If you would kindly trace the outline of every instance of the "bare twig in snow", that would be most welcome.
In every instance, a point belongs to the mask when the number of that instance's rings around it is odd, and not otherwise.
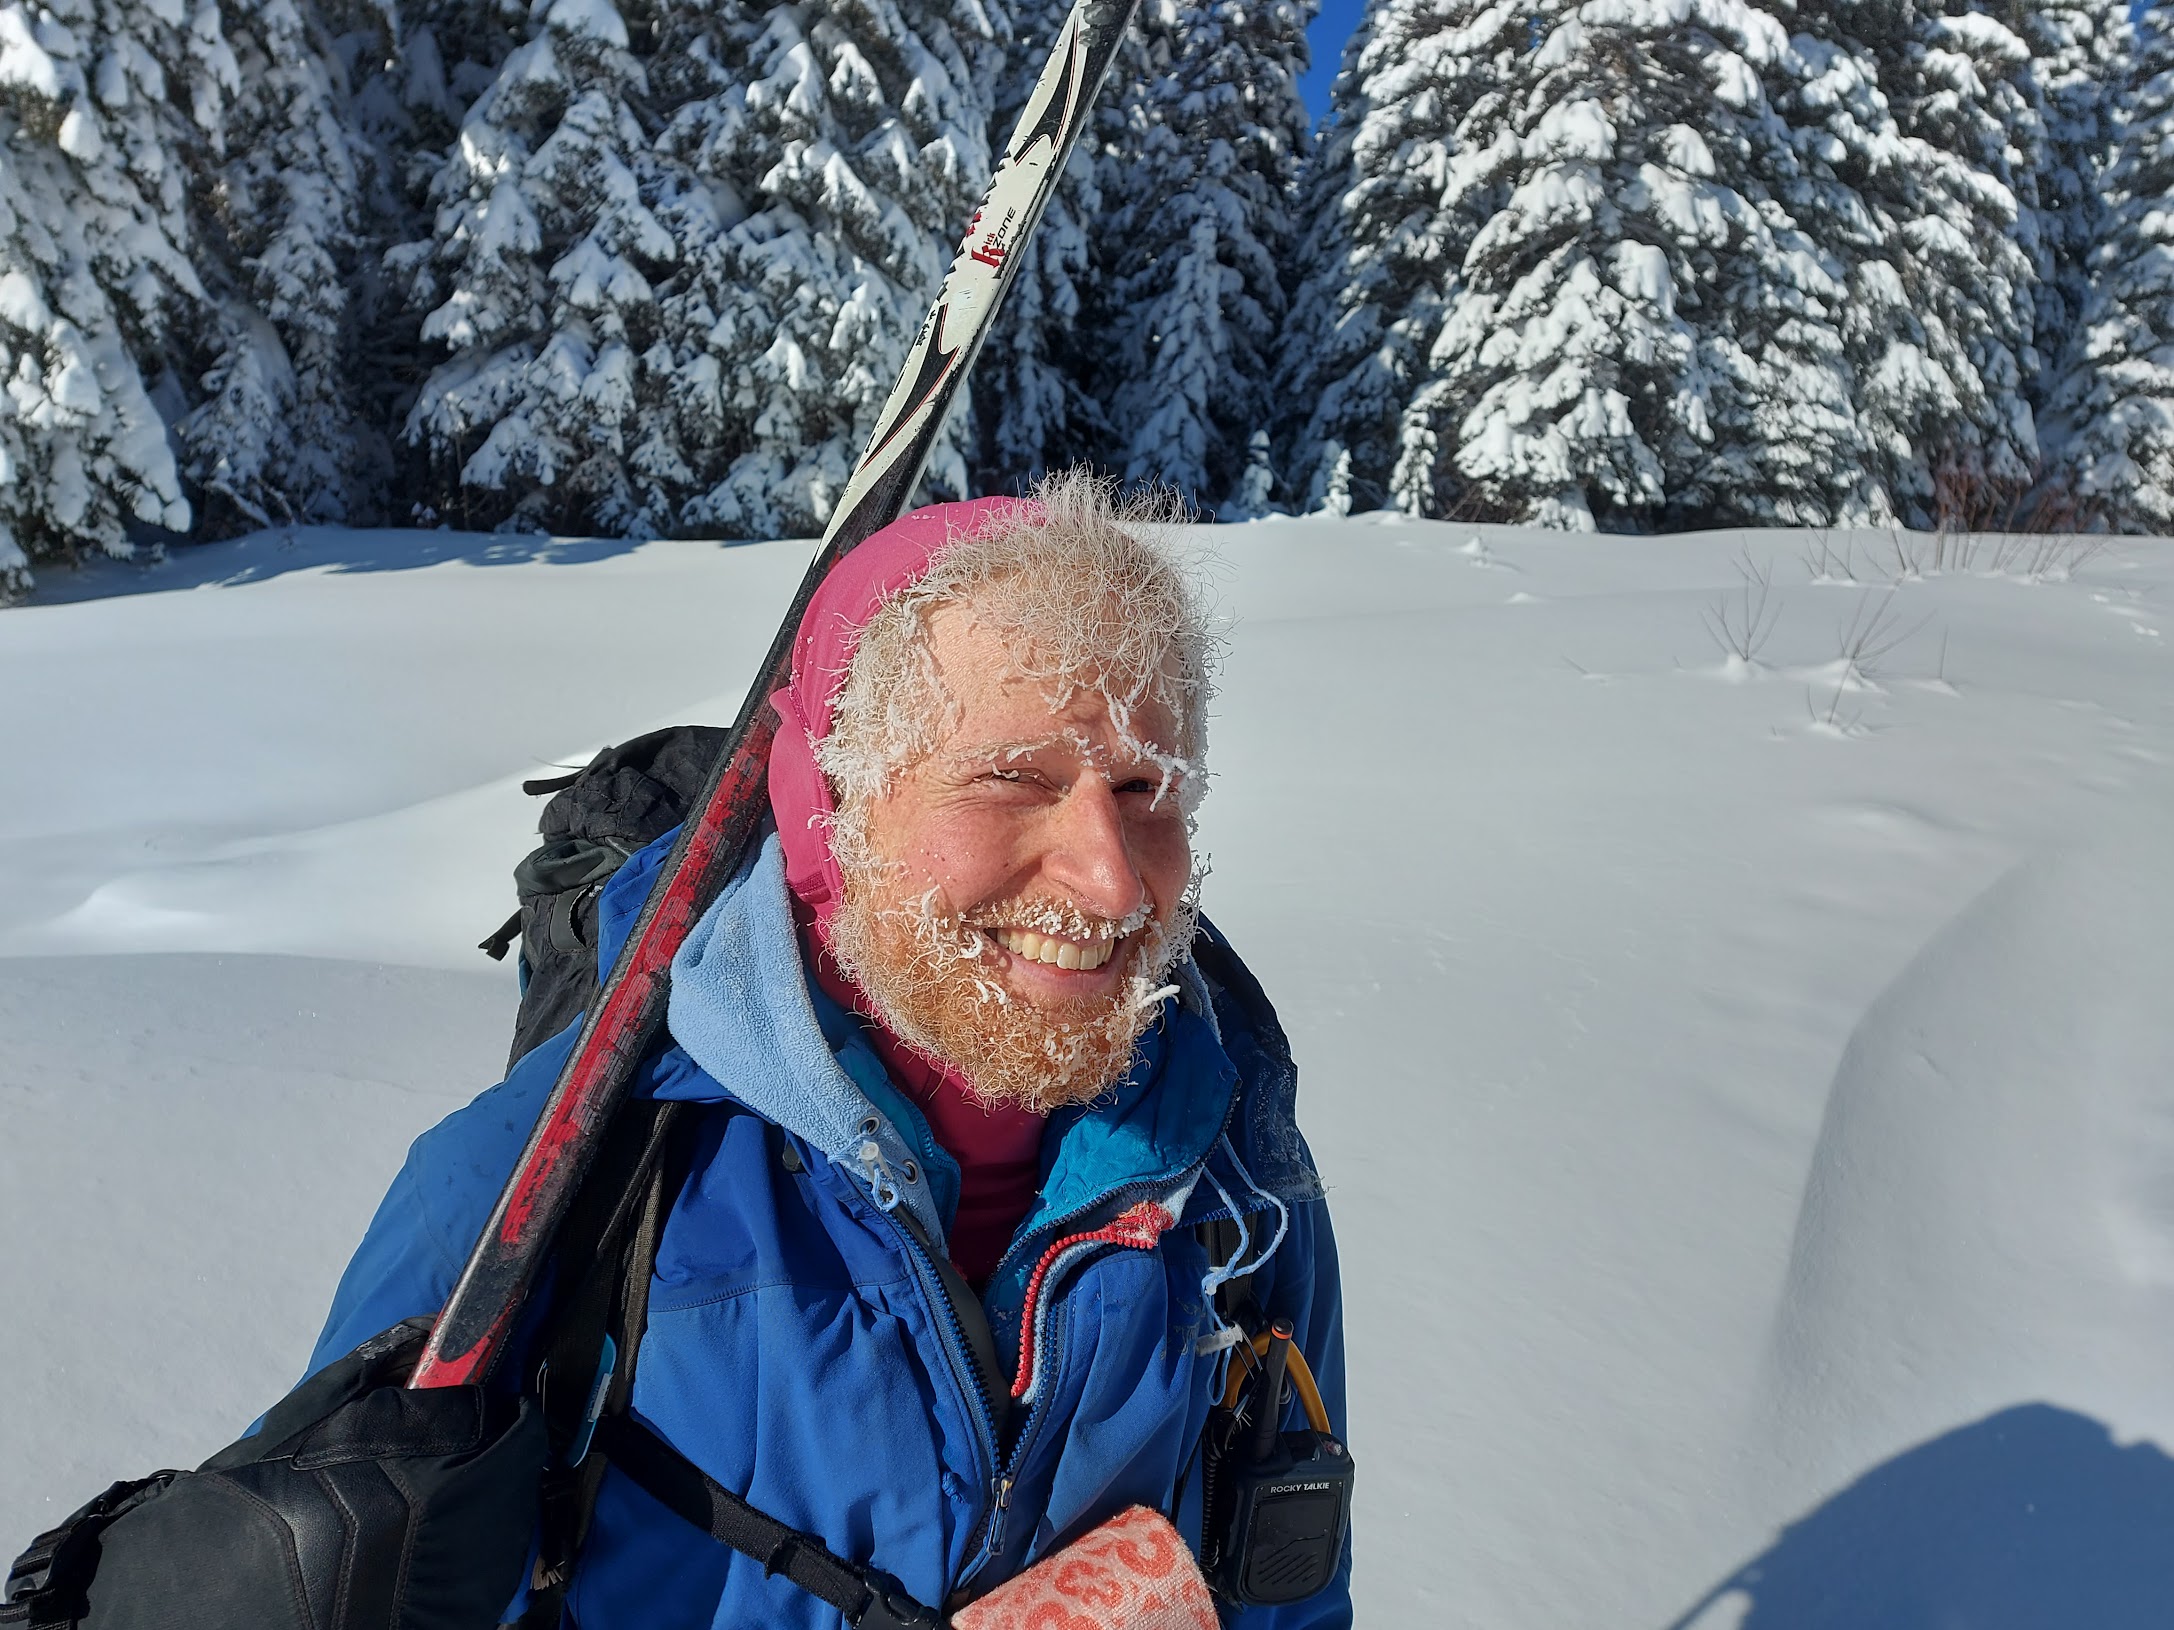
[[[1822,528],[1812,534],[1809,544],[1800,553],[1800,559],[1805,566],[1809,577],[1815,583],[1858,582],[1854,560],[1854,542],[1845,538],[1841,551],[1836,553],[1830,530]]]
[[[1914,539],[1907,544],[1905,530],[1898,524],[1890,523],[1888,529],[1888,541],[1895,560],[1895,568],[1891,579],[1891,583],[1914,581],[1922,576],[1922,563],[1919,558]]]
[[[1823,721],[1813,709],[1814,720],[1836,730],[1848,729],[1856,720],[1844,721],[1839,716],[1844,696],[1853,689],[1873,687],[1888,655],[1930,623],[1931,613],[1904,627],[1897,620],[1895,601],[1897,590],[1891,587],[1885,591],[1866,590],[1846,623],[1838,630],[1839,650],[1834,693]],[[1806,697],[1811,707],[1811,692]]]
[[[1737,591],[1718,594],[1712,604],[1701,612],[1707,631],[1725,655],[1745,664],[1753,663],[1773,631],[1780,614],[1780,605],[1772,600],[1772,564],[1756,565],[1744,550],[1735,562],[1740,581]]]
[[[1869,683],[1876,676],[1885,657],[1928,624],[1931,614],[1904,628],[1897,628],[1895,612],[1895,590],[1891,588],[1883,594],[1867,590],[1847,623],[1840,629],[1840,656],[1845,666],[1845,675]]]
[[[2073,573],[2105,549],[2107,541],[2103,535],[2085,534],[2056,534],[2043,537],[2034,551],[2027,575],[2032,582],[2069,580]]]

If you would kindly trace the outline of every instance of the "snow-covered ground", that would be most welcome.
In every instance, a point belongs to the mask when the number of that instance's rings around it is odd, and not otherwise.
[[[1730,534],[1634,540],[1366,519],[1262,523],[1204,533],[1234,625],[1203,836],[1215,859],[1207,902],[1277,995],[1302,1059],[1302,1116],[1330,1181],[1348,1271],[1362,1624],[1532,1627],[2096,1626],[2163,1624],[2174,1594],[2174,554],[2134,539],[2082,560],[1979,539],[1974,557],[1905,573],[1885,535]],[[807,549],[317,532],[259,535],[145,572],[51,573],[39,601],[0,622],[0,1551],[117,1475],[200,1458],[292,1380],[340,1265],[410,1136],[496,1074],[514,1002],[509,977],[471,947],[503,917],[536,811],[518,781],[661,722],[726,718]],[[1707,622],[1743,623],[1742,559],[1771,572],[1773,629],[1751,663],[1727,660]],[[1880,617],[1856,669],[1844,649]]]

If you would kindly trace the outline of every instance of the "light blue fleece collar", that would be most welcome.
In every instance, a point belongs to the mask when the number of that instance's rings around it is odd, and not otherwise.
[[[747,1107],[800,1138],[863,1182],[878,1205],[887,1210],[903,1202],[936,1241],[948,1234],[928,1180],[899,1129],[844,1070],[824,1035],[811,1002],[785,883],[783,849],[773,832],[690,933],[673,960],[667,1021],[673,1037],[705,1072]]]

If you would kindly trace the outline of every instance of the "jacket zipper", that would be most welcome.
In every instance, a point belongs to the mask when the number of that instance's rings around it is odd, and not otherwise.
[[[941,1312],[947,1339],[945,1344],[954,1379],[974,1418],[988,1506],[979,1516],[976,1526],[977,1540],[993,1520],[998,1479],[997,1470],[1001,1452],[989,1390],[995,1378],[984,1376],[968,1341],[957,1308],[929,1256],[912,1231],[885,1213],[887,1220],[903,1242],[925,1300]]]
[[[941,1309],[948,1334],[947,1355],[962,1392],[972,1406],[987,1471],[985,1505],[968,1548],[969,1560],[961,1572],[958,1586],[965,1587],[982,1571],[1000,1546],[1018,1470],[1036,1439],[1045,1413],[1037,1402],[1029,1406],[1009,1456],[1001,1453],[988,1388],[1001,1379],[983,1376],[972,1354],[954,1301],[918,1239],[905,1227],[890,1218],[893,1227],[907,1247],[925,1298]],[[1094,1212],[1129,1191],[1119,1190],[1053,1224],[1058,1230]],[[1053,1309],[1037,1338],[1037,1362],[1062,1321],[1061,1310]],[[1142,1197],[1155,1186],[1142,1184]]]
[[[911,1231],[884,1213],[906,1246],[925,1298],[942,1310],[948,1335],[947,1352],[956,1380],[976,1415],[978,1446],[988,1469],[985,1502],[957,1588],[968,1587],[992,1559],[1001,1543],[1011,1494],[1026,1453],[1035,1442],[1045,1413],[1039,1401],[1055,1388],[1042,1389],[1020,1426],[1010,1455],[1002,1454],[988,1389],[1001,1378],[983,1376],[971,1352],[956,1306],[927,1253]],[[1014,1241],[999,1261],[998,1273],[1027,1242],[1046,1234],[1051,1238],[1091,1215],[1115,1205],[1114,1216],[1130,1204],[1166,1192],[1176,1173],[1123,1186],[1035,1230],[1026,1240]],[[1038,1366],[1062,1322],[1061,1308],[1053,1308],[1037,1334],[1035,1360]],[[1215,1137],[1202,1157],[1203,1164],[1228,1130],[1240,1095],[1234,1092]],[[1101,1259],[1099,1254],[1074,1266]]]
[[[993,1559],[1001,1547],[1010,1504],[1010,1494],[1047,1414],[1041,1403],[1055,1391],[1054,1382],[1041,1386],[992,1485],[990,1508],[982,1526],[981,1538],[961,1576],[960,1587],[968,1586]],[[1035,1231],[1030,1240],[1046,1234],[1053,1239],[1091,1215],[1114,1206],[1118,1215],[1130,1204],[1168,1191],[1168,1178],[1159,1182],[1146,1181],[1121,1188]],[[1037,1372],[1041,1372],[1064,1324],[1063,1303],[1054,1301],[1036,1333],[1034,1359]],[[1114,1244],[1071,1265],[1070,1278],[1112,1251],[1129,1248]],[[1020,1240],[1007,1250],[998,1271],[1025,1242]],[[1054,1296],[1055,1285],[1045,1293]]]
[[[1018,1471],[1036,1440],[1046,1413],[1037,1402],[1028,1406],[1028,1413],[997,1482],[995,1499],[988,1526],[977,1554],[965,1573],[966,1582],[975,1577],[1001,1549],[1010,1505],[1010,1496]],[[1053,1308],[1046,1328],[1053,1329],[1063,1321],[1062,1308]],[[1038,1339],[1037,1350],[1043,1345]]]

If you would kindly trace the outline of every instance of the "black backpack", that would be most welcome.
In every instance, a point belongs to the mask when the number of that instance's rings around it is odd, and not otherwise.
[[[0,1630],[479,1630],[495,1624],[528,1566],[531,1595],[521,1630],[556,1627],[607,1461],[684,1519],[834,1606],[855,1630],[937,1630],[943,1619],[879,1570],[840,1558],[721,1487],[626,1413],[661,1219],[684,1177],[686,1106],[641,1101],[620,1111],[554,1247],[548,1307],[530,1345],[520,1388],[405,1389],[431,1321],[413,1320],[380,1334],[303,1383],[268,1412],[260,1428],[191,1471],[168,1470],[114,1485],[35,1540],[10,1568],[0,1602]],[[727,733],[682,725],[606,749],[581,771],[524,784],[531,795],[552,795],[538,823],[544,842],[515,869],[520,908],[481,948],[498,959],[520,940],[523,987],[511,1058],[572,1024],[596,992],[596,898],[631,854],[685,820]]]
[[[45,1630],[83,1625],[105,1630],[470,1630],[493,1623],[518,1583],[535,1517],[534,1500],[507,1500],[505,1490],[535,1489],[547,1450],[542,1420],[529,1401],[495,1397],[478,1386],[411,1392],[400,1387],[429,1331],[427,1319],[385,1331],[308,1381],[268,1413],[260,1432],[223,1450],[195,1472],[168,1471],[114,1485],[34,1543],[11,1567],[0,1625]]]
[[[312,1376],[268,1411],[259,1429],[191,1471],[163,1471],[113,1486],[34,1541],[9,1570],[0,1626],[33,1630],[475,1630],[494,1625],[519,1584],[539,1522],[584,1412],[566,1388],[468,1386],[417,1391],[404,1386],[431,1327],[428,1318],[397,1324]],[[561,1233],[552,1268],[558,1287],[535,1345],[565,1373],[646,1315],[646,1305],[616,1305],[630,1265],[652,1256],[672,1120],[668,1107],[642,1103],[616,1121]]]
[[[117,1483],[35,1540],[11,1567],[0,1603],[0,1630],[490,1630],[529,1569],[530,1596],[518,1630],[556,1630],[607,1461],[682,1519],[832,1605],[855,1630],[942,1630],[943,1615],[915,1600],[887,1573],[843,1558],[750,1505],[687,1461],[627,1411],[658,1236],[669,1201],[683,1180],[688,1106],[639,1102],[620,1111],[555,1247],[549,1306],[528,1353],[520,1392],[477,1385],[412,1392],[404,1387],[432,1321],[413,1319],[376,1336],[302,1384],[268,1412],[260,1429],[197,1468]]]
[[[533,796],[551,795],[538,820],[543,843],[522,860],[514,872],[519,909],[479,947],[497,961],[519,942],[522,995],[508,1065],[563,1029],[587,1008],[597,990],[596,902],[606,883],[629,856],[684,821],[729,733],[717,727],[677,725],[604,749],[583,769],[562,776],[527,780],[522,789]]]

